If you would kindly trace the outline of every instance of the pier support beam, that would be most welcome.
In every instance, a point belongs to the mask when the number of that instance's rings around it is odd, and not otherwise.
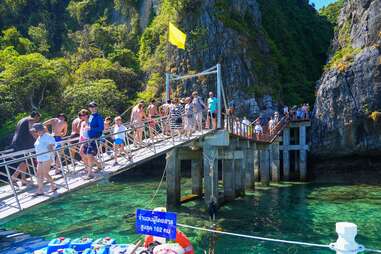
[[[175,148],[170,151],[166,154],[166,172],[167,194],[167,207],[170,208],[180,205],[181,185],[181,174],[180,161],[178,157],[178,149]]]
[[[299,140],[301,148],[299,156],[299,165],[300,179],[301,181],[305,181],[307,178],[307,152],[305,148],[304,148],[306,144],[306,126],[301,126],[299,130]]]
[[[289,152],[290,138],[290,128],[285,128],[283,131],[283,176],[284,180],[288,181],[290,178],[290,156]]]
[[[254,180],[255,182],[259,182],[260,177],[259,174],[260,170],[259,169],[259,152],[256,147],[255,145],[254,150],[254,156],[253,154],[254,158]]]
[[[235,185],[234,160],[230,159],[225,159],[223,160],[222,161],[223,183],[224,187],[224,199],[225,201],[229,201],[234,200],[236,196],[235,193]]]
[[[264,186],[268,186],[270,181],[270,172],[269,153],[269,146],[266,146],[266,149],[262,150],[261,149],[259,153],[260,155],[260,176],[261,184]]]
[[[247,188],[254,189],[255,185],[254,178],[254,153],[253,146],[249,144],[248,145],[247,149],[245,149],[244,158],[244,163],[248,164],[247,165],[247,168],[245,172],[245,187]]]
[[[279,144],[278,142],[274,142],[274,143],[270,145],[270,160],[271,176],[271,180],[274,182],[279,182],[280,180],[280,168],[279,163],[280,165],[279,150]]]
[[[244,181],[243,177],[245,172],[243,167],[244,165],[243,160],[241,159],[235,159],[234,162],[235,183],[235,192],[236,196],[242,196],[245,194]]]
[[[191,160],[191,168],[192,186],[192,194],[200,196],[202,195],[202,167],[201,158],[199,159]]]
[[[213,198],[217,203],[218,201],[218,165],[217,154],[218,150],[217,147],[209,145],[208,143],[204,143],[203,148],[203,154],[204,174],[204,178],[205,196],[204,196],[206,204],[209,204]]]

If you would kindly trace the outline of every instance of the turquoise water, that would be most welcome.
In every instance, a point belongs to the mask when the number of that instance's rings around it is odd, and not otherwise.
[[[244,197],[229,203],[220,209],[218,216],[217,224],[226,231],[277,238],[327,244],[336,240],[335,223],[339,221],[349,221],[357,224],[359,233],[357,240],[368,247],[381,249],[381,186],[354,185],[348,186],[325,186],[310,184],[289,183],[273,186],[269,188],[257,188],[256,192],[250,192]],[[31,209],[0,226],[39,236],[45,236],[50,239],[57,236],[76,237],[87,235],[94,238],[108,236],[115,238],[120,242],[130,242],[135,241],[141,237],[135,234],[133,214],[136,208],[152,208],[165,205],[165,184],[161,189],[154,201],[150,204],[153,193],[159,182],[158,178],[146,179],[128,176],[108,183],[100,183],[69,194],[52,202]],[[317,253],[334,253],[327,250],[256,241],[227,236],[219,236],[216,243],[216,253],[283,253],[298,253],[302,254]],[[193,201],[186,204],[177,210],[180,223],[205,227],[210,225],[202,201]],[[185,229],[184,230],[196,248],[197,253],[203,253],[210,245],[210,235]],[[188,179],[183,179],[183,195],[188,193],[190,189],[190,183]]]

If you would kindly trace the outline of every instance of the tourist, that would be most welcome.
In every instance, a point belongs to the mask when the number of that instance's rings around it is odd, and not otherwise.
[[[119,155],[125,151],[125,145],[126,133],[127,129],[122,123],[122,119],[120,116],[116,116],[114,120],[115,123],[113,132],[114,134],[114,166],[118,165],[118,163],[117,159]]]
[[[47,179],[51,185],[51,192],[55,192],[57,189],[53,179],[49,174],[51,164],[54,159],[54,154],[53,152],[55,148],[56,143],[55,138],[48,134],[44,125],[40,123],[35,123],[32,127],[31,131],[36,133],[38,137],[37,138],[34,144],[35,149],[37,156],[37,179],[38,187],[37,191],[34,196],[44,195],[43,184],[44,179]]]
[[[169,116],[171,105],[171,100],[167,100],[165,104],[164,104],[159,108],[161,109],[160,112],[162,118],[161,119],[163,126],[164,129],[163,132],[164,135],[170,135],[170,131]]]
[[[192,103],[194,111],[194,118],[195,126],[195,130],[202,131],[202,120],[203,116],[202,115],[206,108],[205,104],[204,103],[201,98],[201,97],[198,96],[198,92],[194,91],[192,94]]]
[[[280,120],[279,114],[280,113],[276,111],[274,114],[274,119],[273,117],[274,124],[274,128],[276,124],[277,125]]]
[[[192,103],[192,99],[189,97],[188,96],[185,100],[184,115],[184,124],[185,136],[189,138],[190,138],[194,129],[194,107]]]
[[[309,116],[309,112],[307,111],[309,111],[308,107],[306,103],[304,103],[301,110],[302,110],[303,114],[303,117],[302,118],[306,120],[308,120]]]
[[[88,132],[89,142],[85,144],[84,151],[84,152],[87,156],[88,164],[90,168],[91,171],[94,164],[96,164],[98,170],[102,170],[102,164],[98,161],[97,161],[96,157],[98,153],[98,149],[97,144],[95,139],[99,139],[102,135],[104,128],[104,121],[102,116],[97,111],[97,104],[93,101],[88,104],[88,108],[91,113],[91,114],[88,119]]]
[[[155,135],[157,124],[157,119],[159,115],[159,112],[156,103],[155,99],[152,99],[151,102],[147,108],[147,113],[149,124],[149,132],[151,140],[153,140]]]
[[[131,124],[133,125],[134,129],[134,143],[137,147],[138,146],[142,145],[143,136],[144,126],[144,121],[146,117],[144,111],[144,101],[140,101],[132,110],[131,117]]]
[[[284,116],[288,117],[289,115],[289,109],[287,105],[284,105],[283,110],[283,112]]]
[[[52,134],[56,142],[56,149],[59,149],[63,146],[60,143],[66,135],[67,133],[68,126],[67,121],[67,117],[62,113],[58,115],[54,118],[52,118],[44,122],[43,125],[47,128],[50,126],[52,130]],[[59,174],[62,170],[60,160],[57,155],[57,159],[55,161],[55,166],[56,164],[55,170],[55,174]],[[62,151],[60,150],[60,154],[62,155]]]
[[[212,128],[215,129],[217,128],[217,121],[218,103],[218,99],[215,97],[214,96],[213,92],[209,92],[209,97],[207,102],[208,104],[208,111],[206,123],[206,128],[209,129],[210,127],[210,120],[212,123]]]
[[[246,116],[244,116],[242,122],[243,133],[247,136],[249,136],[250,133],[249,132],[251,124],[249,120],[248,120]]]
[[[35,123],[39,122],[41,116],[39,112],[34,111],[27,117],[23,118],[17,123],[16,128],[11,144],[11,147],[15,153],[16,152],[28,149],[33,149],[35,140],[37,138],[36,134],[30,131],[30,127]],[[26,173],[28,168],[27,164],[23,161],[13,166],[17,167],[11,178],[13,182],[17,184],[18,178],[21,173],[21,185],[27,185],[26,176],[24,173]],[[16,158],[21,156],[17,156]]]
[[[301,106],[297,108],[296,113],[296,119],[298,120],[302,120],[304,116],[304,114]]]
[[[90,113],[87,109],[82,109],[79,114],[80,120],[81,118],[80,132],[79,141],[81,144],[80,149],[80,153],[82,160],[84,163],[86,172],[87,172],[85,179],[89,179],[93,177],[92,172],[91,158],[89,158],[90,156],[86,153],[88,145],[87,141],[89,141],[89,137],[88,132],[90,128],[89,125],[89,119]]]
[[[170,110],[170,123],[172,135],[175,133],[173,132],[177,132],[181,140],[182,124],[182,117],[184,113],[184,109],[180,103],[178,98],[174,98],[176,99],[173,99],[173,105]]]
[[[259,121],[256,121],[256,122],[255,126],[254,131],[256,135],[256,138],[257,140],[260,139],[260,138],[263,133],[263,129]]]
[[[100,147],[100,151],[104,151],[108,154],[110,155],[111,153],[109,145],[113,143],[113,139],[110,135],[111,133],[111,129],[112,119],[110,116],[106,116],[104,120],[104,129],[101,137],[100,138],[100,143],[101,143]]]
[[[77,151],[74,145],[74,144],[78,143],[78,138],[80,135],[80,126],[81,124],[80,113],[78,113],[78,116],[72,121],[70,139],[70,147],[69,151],[72,159],[74,160],[77,153]]]
[[[270,135],[274,134],[273,133],[273,132],[275,125],[275,121],[273,117],[271,117],[268,123],[268,127]]]

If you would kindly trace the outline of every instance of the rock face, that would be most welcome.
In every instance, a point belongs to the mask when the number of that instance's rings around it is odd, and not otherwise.
[[[352,51],[356,53],[351,60],[344,54],[342,63],[336,68],[331,68],[325,72],[319,82],[312,126],[312,151],[315,156],[321,158],[344,156],[357,154],[364,155],[373,152],[381,155],[381,123],[379,116],[381,109],[381,25],[381,0],[348,0],[345,4],[339,17],[338,28],[332,46],[335,53],[331,58],[337,60],[337,53]]]

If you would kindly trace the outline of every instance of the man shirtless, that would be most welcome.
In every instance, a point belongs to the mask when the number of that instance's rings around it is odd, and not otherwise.
[[[163,131],[164,135],[170,135],[169,115],[171,106],[171,100],[167,100],[166,103],[161,106],[161,116],[164,118],[162,118],[164,130]]]
[[[157,124],[156,119],[159,115],[158,107],[157,107],[155,99],[152,99],[150,104],[147,108],[147,113],[149,121],[149,128],[150,138],[153,139],[155,135],[156,127]]]
[[[57,142],[56,147],[56,149],[60,149],[62,147],[60,143],[63,139],[62,139],[65,135],[66,137],[68,127],[67,120],[66,116],[62,113],[58,114],[56,118],[53,118],[46,121],[42,124],[46,127],[51,126],[52,129],[52,133],[56,142]],[[60,165],[59,160],[56,160],[56,169],[55,173],[57,174],[62,170]],[[61,150],[60,153],[62,152]]]
[[[131,115],[131,122],[133,125],[135,129],[134,134],[134,141],[135,145],[140,145],[142,141],[143,138],[144,122],[143,122],[146,117],[144,111],[144,101],[140,101],[133,109]]]
[[[78,116],[72,121],[71,130],[70,139],[75,139],[70,142],[71,145],[78,143],[78,139],[80,135],[80,128],[81,124],[80,113],[78,113]],[[70,149],[71,159],[72,157],[74,161],[77,153],[76,146],[71,146]]]

